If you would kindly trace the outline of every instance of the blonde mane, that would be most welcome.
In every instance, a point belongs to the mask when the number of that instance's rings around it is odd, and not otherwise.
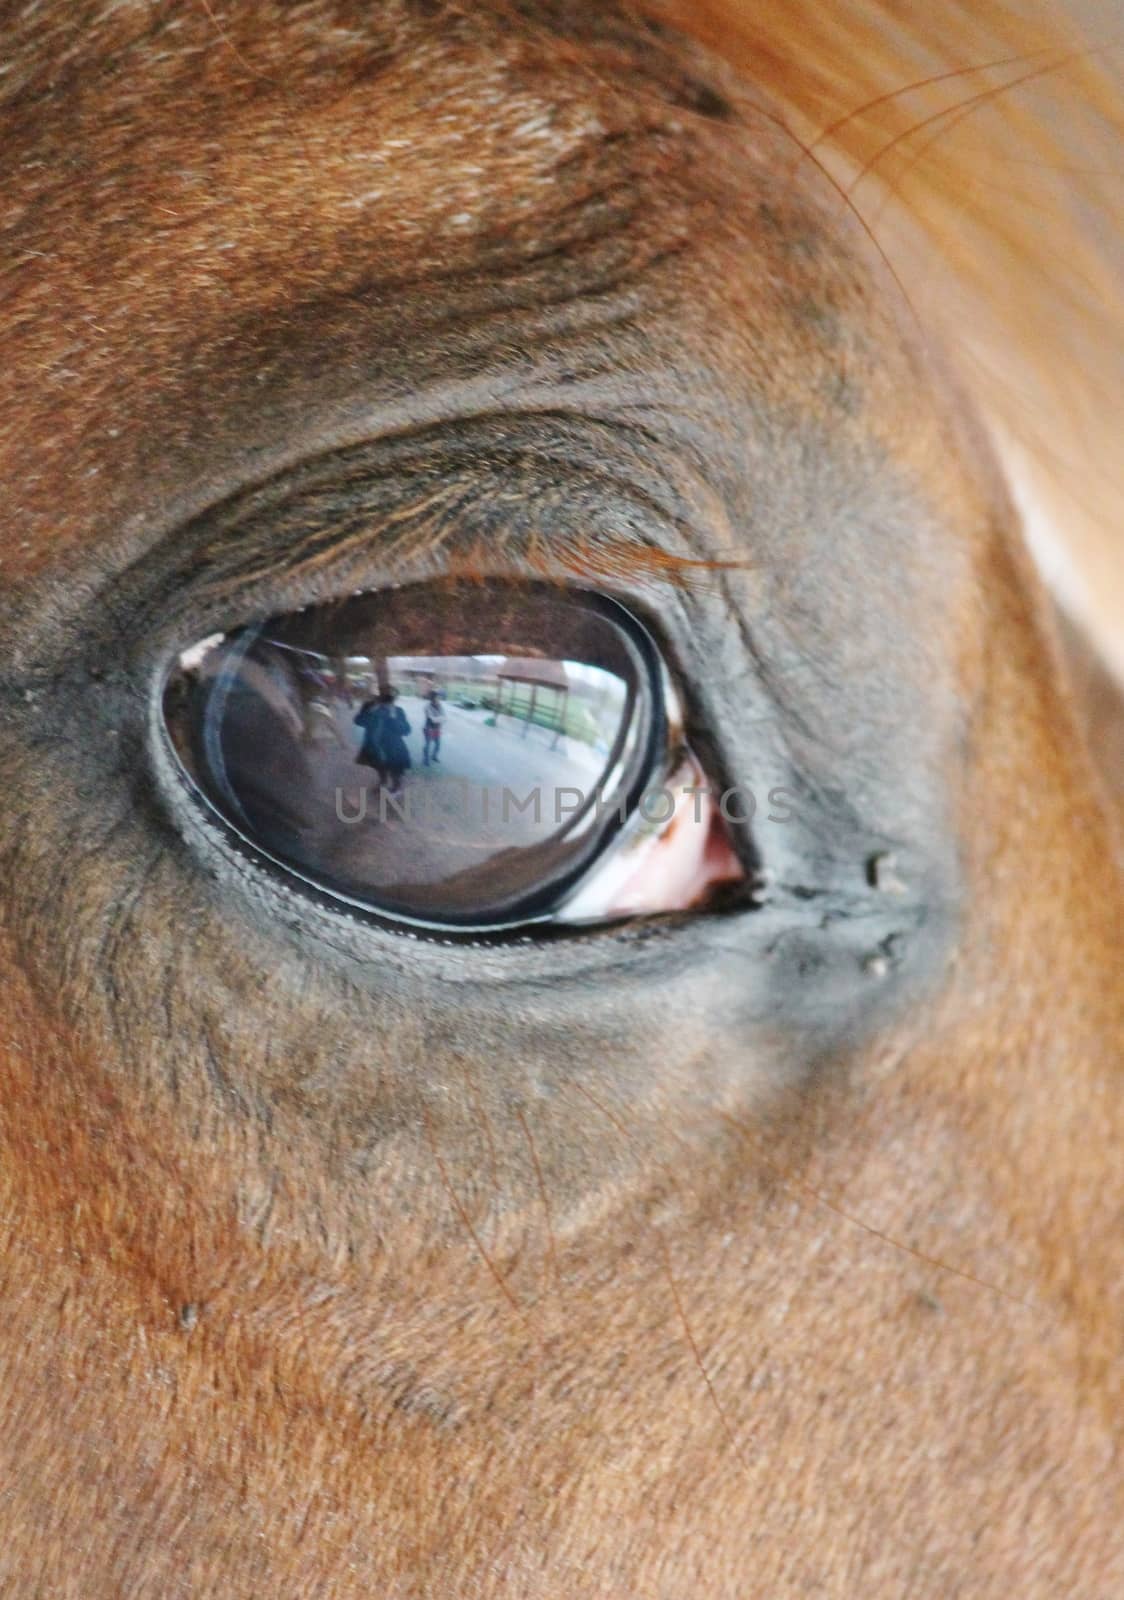
[[[796,158],[823,165],[872,233],[922,317],[937,332],[992,430],[1022,512],[1029,541],[1062,605],[1090,634],[1122,683],[1124,676],[1124,545],[1118,511],[1124,500],[1124,453],[1119,443],[1124,374],[1124,12],[1113,0],[1093,27],[1088,4],[945,0],[909,7],[887,0],[648,0],[647,12],[715,49],[771,98],[793,134]]]

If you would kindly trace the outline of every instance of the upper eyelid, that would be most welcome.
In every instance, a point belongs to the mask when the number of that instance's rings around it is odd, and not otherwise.
[[[322,566],[341,567],[355,559],[376,564],[391,582],[420,574],[460,576],[506,566],[533,576],[589,581],[607,578],[674,577],[701,569],[715,570],[724,564],[670,550],[656,540],[627,539],[602,527],[591,533],[589,511],[580,512],[575,527],[553,528],[549,542],[533,533],[518,541],[472,527],[466,506],[454,503],[463,488],[455,481],[424,488],[418,498],[391,505],[379,504],[376,483],[360,483],[355,504],[340,505],[334,485],[327,485],[327,505],[316,507],[316,493],[287,496],[266,514],[267,533],[258,566],[240,544],[248,525],[240,522],[200,550],[207,561],[234,553],[234,581],[248,582],[280,569],[295,579],[313,578]],[[300,517],[297,540],[283,543],[276,524],[295,513]],[[412,543],[402,525],[413,523],[417,531]],[[490,510],[486,496],[480,496],[472,510],[481,505]],[[459,527],[462,516],[469,526]]]
[[[234,495],[175,530],[105,585],[122,596],[120,610],[134,629],[175,632],[182,648],[183,609],[191,613],[187,628],[209,633],[390,584],[448,577],[523,577],[583,585],[627,596],[639,589],[687,588],[721,580],[721,572],[744,565],[686,553],[679,529],[658,528],[649,537],[625,536],[612,530],[613,508],[601,520],[585,509],[572,521],[560,513],[549,536],[503,544],[470,527],[462,529],[453,510],[436,549],[422,542],[417,549],[396,548],[394,507],[379,504],[383,477],[358,471],[359,463],[346,459],[315,463],[312,483],[284,475]]]

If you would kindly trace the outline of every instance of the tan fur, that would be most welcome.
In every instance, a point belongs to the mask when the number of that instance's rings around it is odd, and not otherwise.
[[[0,1343],[0,1595],[68,1597],[621,1597],[1057,1597],[1102,1600],[1124,1590],[1121,1171],[1122,910],[1110,824],[1058,672],[1037,584],[981,424],[925,344],[876,249],[778,119],[810,81],[801,141],[860,99],[833,60],[870,68],[869,88],[905,77],[911,62],[864,9],[764,8],[740,51],[723,12],[687,18],[702,42],[649,38],[605,8],[316,5],[151,5],[6,7],[0,320],[0,557],[10,596],[3,721],[2,1329]],[[305,947],[238,881],[206,873],[153,794],[140,705],[120,691],[119,764],[34,724],[36,696],[88,697],[87,661],[141,671],[151,630],[198,627],[243,593],[263,613],[370,583],[446,570],[448,527],[405,491],[392,539],[372,516],[337,562],[286,575],[269,517],[219,530],[183,582],[139,614],[120,576],[180,557],[175,532],[240,489],[448,404],[449,368],[478,408],[558,405],[563,355],[525,336],[575,300],[597,336],[573,335],[578,382],[601,362],[623,387],[597,392],[607,433],[636,407],[699,416],[768,497],[770,450],[729,419],[747,371],[765,431],[774,420],[902,482],[933,541],[903,546],[889,595],[827,585],[862,683],[865,617],[915,620],[899,672],[927,709],[910,736],[943,785],[963,888],[954,937],[933,971],[798,1074],[782,1024],[740,1026],[738,961],[710,934],[644,994],[627,1037],[596,951],[582,978],[492,988],[487,956],[463,996],[475,1044],[455,1051],[410,995],[411,961],[441,982],[440,953],[382,954],[360,973],[322,941]],[[683,514],[683,558],[735,562],[729,604],[767,632],[750,581],[766,535],[727,513],[713,465],[651,451]],[[953,275],[1004,310],[1003,267],[967,234]],[[811,535],[782,499],[776,522],[795,599]],[[960,10],[931,22],[935,70],[963,58]],[[105,770],[79,808],[42,784],[53,763],[75,778]],[[1020,366],[1029,304],[1020,301],[1002,335]],[[492,565],[518,571],[542,552],[503,545]],[[401,400],[389,355],[405,338],[410,357]],[[838,387],[831,327],[856,387]],[[733,109],[712,117],[701,84]],[[643,585],[665,581],[642,550]]]

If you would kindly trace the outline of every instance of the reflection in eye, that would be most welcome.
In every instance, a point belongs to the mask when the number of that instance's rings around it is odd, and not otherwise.
[[[696,760],[684,743],[674,691],[650,636],[621,606],[599,596],[554,587],[494,582],[426,584],[363,594],[208,639],[182,653],[164,691],[164,719],[177,755],[199,791],[242,838],[304,879],[393,919],[435,927],[500,927],[536,920],[583,922],[697,906],[746,879]]]

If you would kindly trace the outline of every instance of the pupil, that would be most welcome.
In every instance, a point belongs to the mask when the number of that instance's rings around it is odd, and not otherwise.
[[[483,925],[547,913],[594,861],[628,815],[662,748],[663,710],[653,648],[642,629],[620,607],[600,597],[543,586],[493,583],[410,585],[272,619],[185,652],[165,691],[165,720],[180,760],[211,803],[245,839],[329,889],[400,917],[445,924]]]

